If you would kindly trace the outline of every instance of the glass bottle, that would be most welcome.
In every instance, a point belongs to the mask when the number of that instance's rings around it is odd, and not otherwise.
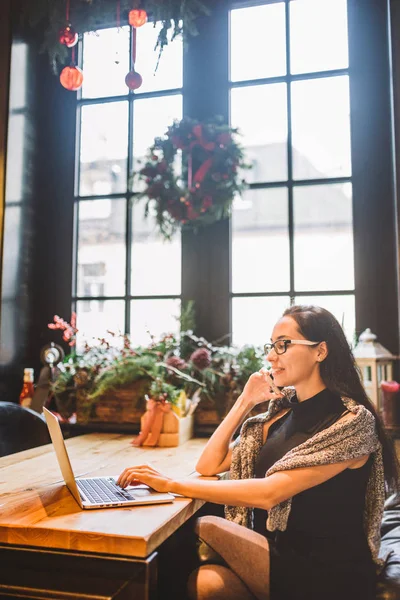
[[[25,368],[24,373],[23,386],[20,394],[19,401],[22,406],[29,408],[31,404],[34,393],[34,368]]]

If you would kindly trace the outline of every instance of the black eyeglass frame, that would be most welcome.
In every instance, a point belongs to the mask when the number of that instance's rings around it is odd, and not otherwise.
[[[317,345],[322,342],[316,342],[308,340],[299,340],[281,339],[271,343],[266,343],[264,346],[264,351],[266,355],[273,349],[277,355],[281,355],[287,352],[288,344],[313,346]],[[278,352],[276,348],[276,344],[281,344],[284,343],[284,350]]]

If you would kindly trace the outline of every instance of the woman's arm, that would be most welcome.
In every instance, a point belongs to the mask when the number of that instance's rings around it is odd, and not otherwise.
[[[230,467],[233,447],[232,436],[251,410],[251,406],[247,400],[241,395],[237,400],[232,408],[212,435],[206,445],[196,465],[196,471],[202,475],[206,476],[210,476],[227,471]]]
[[[131,483],[143,483],[161,492],[170,492],[187,497],[199,499],[219,504],[257,508],[268,510],[283,501],[301,492],[324,482],[348,468],[358,466],[360,462],[368,460],[368,454],[364,457],[353,459],[337,463],[320,466],[308,467],[279,472],[265,478],[223,481],[213,481],[198,479],[174,480],[164,476],[148,465],[143,465],[126,469],[118,479],[118,483],[123,487]]]
[[[226,471],[230,468],[233,445],[232,438],[236,430],[253,408],[260,403],[273,398],[278,398],[278,395],[271,393],[270,386],[270,377],[268,373],[264,368],[259,371],[251,375],[241,394],[228,414],[210,438],[201,455],[197,463],[196,468],[197,472],[205,476],[211,476]]]

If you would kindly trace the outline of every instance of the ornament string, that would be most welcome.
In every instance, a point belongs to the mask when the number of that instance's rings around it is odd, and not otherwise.
[[[66,0],[66,22],[69,23],[70,6],[70,0]]]
[[[136,61],[136,39],[137,34],[136,29],[135,27],[132,27],[132,40],[131,55],[131,59],[132,67],[134,68]]]
[[[118,31],[118,34],[120,29],[121,24],[120,13],[120,0],[117,0],[116,18],[116,23]]]

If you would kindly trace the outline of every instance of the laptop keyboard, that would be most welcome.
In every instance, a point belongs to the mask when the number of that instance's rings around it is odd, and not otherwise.
[[[116,485],[114,479],[110,478],[95,478],[93,479],[81,479],[77,480],[77,485],[84,493],[86,497],[91,503],[98,504],[113,502],[118,502],[118,503],[131,501],[136,499],[126,491]]]

